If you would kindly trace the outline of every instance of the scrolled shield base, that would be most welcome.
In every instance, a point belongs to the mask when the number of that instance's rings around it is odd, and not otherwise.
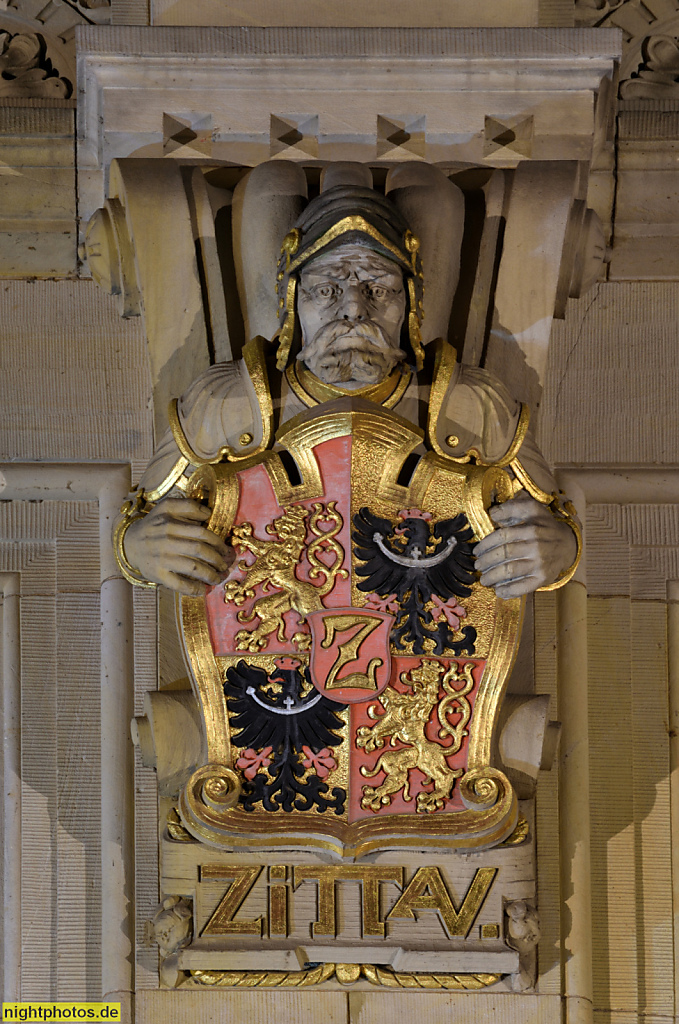
[[[481,768],[471,769],[460,779],[460,795],[465,806],[471,811],[483,811],[505,803],[512,790],[510,782],[502,772],[490,766],[486,766]]]
[[[239,776],[233,769],[224,765],[212,763],[202,766],[196,770],[186,784],[179,800],[179,811],[184,827],[200,841],[210,842],[206,834],[219,827],[225,813],[238,804],[242,786]]]
[[[183,824],[194,837],[206,845],[221,849],[226,845],[239,850],[261,849],[267,846],[324,850],[346,859],[359,858],[368,854],[412,847],[420,850],[483,849],[497,846],[511,835],[517,824],[518,806],[514,790],[504,774],[495,768],[472,770],[460,780],[460,793],[466,809],[443,819],[434,815],[418,815],[415,822],[397,814],[380,816],[378,823],[369,818],[351,825],[328,817],[318,818],[317,833],[312,832],[313,824],[278,816],[275,822],[264,824],[237,807],[241,789],[237,772],[223,765],[207,764],[196,770],[185,786],[178,807]]]

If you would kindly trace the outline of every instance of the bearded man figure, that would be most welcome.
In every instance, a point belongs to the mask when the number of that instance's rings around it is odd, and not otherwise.
[[[375,384],[390,374],[393,368],[408,357],[404,350],[393,345],[391,339],[400,328],[404,318],[405,302],[402,273],[386,258],[355,245],[346,245],[312,262],[302,271],[298,300],[298,308],[303,332],[303,349],[297,357],[318,378],[328,384],[337,384],[353,390],[368,384]],[[337,319],[326,321],[333,314]]]
[[[507,599],[565,583],[573,575],[579,554],[579,529],[528,429],[528,412],[485,370],[460,365],[451,346],[439,337],[423,347],[421,332],[424,310],[444,333],[455,288],[464,206],[460,191],[438,169],[422,164],[397,168],[387,177],[386,196],[370,186],[370,169],[360,165],[336,165],[325,172],[320,195],[310,201],[284,235],[277,270],[280,326],[272,342],[259,336],[245,346],[242,360],[215,365],[197,379],[170,409],[170,426],[116,527],[116,548],[120,568],[129,581],[141,586],[162,585],[182,594],[197,596],[222,580],[235,559],[231,546],[205,527],[211,511],[186,496],[188,478],[199,464],[250,459],[276,446],[275,431],[304,410],[349,396],[381,405],[421,428],[426,438],[415,456],[432,450],[443,459],[511,467],[516,484],[514,497],[490,510],[496,529],[473,548],[481,583]],[[300,195],[306,187],[302,168],[280,162],[255,168],[244,187],[252,191],[275,175],[294,182]],[[274,266],[259,273],[272,297]],[[272,300],[252,287],[254,305]],[[272,217],[279,228],[285,217]],[[260,207],[270,197],[260,194]]]

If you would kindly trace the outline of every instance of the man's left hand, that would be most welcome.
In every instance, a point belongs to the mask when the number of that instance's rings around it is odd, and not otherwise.
[[[525,491],[521,491],[513,499],[491,509],[489,514],[497,528],[474,546],[476,568],[481,574],[480,582],[487,587],[494,587],[497,595],[504,599],[519,597],[556,581],[561,573],[568,569],[575,559],[577,550],[576,538],[568,524],[555,518],[548,509]]]

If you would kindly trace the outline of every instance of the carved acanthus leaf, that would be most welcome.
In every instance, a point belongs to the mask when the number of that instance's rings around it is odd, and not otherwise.
[[[576,24],[584,26],[599,26],[611,12],[622,6],[625,0],[576,0],[575,5],[575,18]]]
[[[46,0],[12,0],[7,0],[2,6],[14,12],[28,22],[37,20],[46,25],[52,22],[57,22],[52,27],[62,31],[64,23],[71,21],[78,24],[82,21],[95,21],[101,24],[101,16],[92,17],[91,13],[84,13],[111,7],[111,0]]]
[[[638,65],[636,72],[632,77],[621,83],[620,92],[624,99],[666,99],[679,98],[679,40],[676,36],[664,35],[652,35],[645,39],[642,46],[643,63]],[[675,29],[679,35],[679,23]]]
[[[110,0],[0,0],[0,98],[53,99],[67,99],[73,96],[76,76],[75,65],[75,28],[79,25],[110,23]]]
[[[19,33],[11,35],[7,32],[0,32],[0,97],[51,98],[67,99],[72,93],[72,84],[68,79],[60,77],[47,56],[45,39],[36,33],[29,34]]]
[[[595,27],[617,27],[623,31],[624,47],[620,71],[620,94],[623,99],[679,99],[679,0],[592,0],[575,0],[575,15],[577,24]]]

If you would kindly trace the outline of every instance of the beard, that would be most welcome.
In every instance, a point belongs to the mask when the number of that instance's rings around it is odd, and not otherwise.
[[[328,384],[341,384],[353,381],[365,385],[377,383],[386,377],[399,362],[407,357],[401,348],[392,345],[382,327],[374,321],[362,320],[358,321],[338,320],[325,325],[320,328],[309,343],[305,343],[298,357],[317,378]]]

